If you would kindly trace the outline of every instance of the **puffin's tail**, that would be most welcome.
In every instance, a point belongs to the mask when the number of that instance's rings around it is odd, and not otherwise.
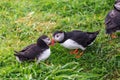
[[[91,36],[94,40],[95,39],[99,33],[101,31],[99,30],[94,32],[93,33]]]
[[[95,40],[100,31],[99,29],[98,31],[92,32],[88,32],[89,38],[88,37],[88,42],[86,43],[90,44]]]
[[[22,53],[14,50],[15,53],[14,56],[23,57]]]
[[[100,30],[93,32],[87,32],[89,36],[89,38],[94,38],[95,37],[99,34]]]
[[[15,53],[20,53],[18,51],[14,50]]]
[[[99,34],[100,30],[99,30],[94,33],[96,36]]]
[[[13,51],[15,52],[14,56],[18,56],[17,55],[19,52],[15,50]]]

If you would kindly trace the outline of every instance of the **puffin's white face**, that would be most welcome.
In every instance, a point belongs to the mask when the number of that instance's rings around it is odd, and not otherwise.
[[[50,38],[44,38],[46,39],[42,39],[48,46],[49,44],[50,46],[51,42]]]
[[[114,5],[116,9],[120,10],[120,2],[119,2]]]
[[[53,37],[56,42],[59,42],[63,40],[64,38],[64,33],[58,33],[53,36],[55,37]]]

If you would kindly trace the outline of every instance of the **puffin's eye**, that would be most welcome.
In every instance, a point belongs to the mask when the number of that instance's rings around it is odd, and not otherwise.
[[[49,38],[46,40],[51,40]]]
[[[59,35],[56,35],[56,37],[59,37]]]

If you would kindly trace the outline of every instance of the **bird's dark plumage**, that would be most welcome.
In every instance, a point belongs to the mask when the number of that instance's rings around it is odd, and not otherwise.
[[[117,31],[120,30],[120,10],[118,10],[115,6],[114,4],[114,9],[110,11],[107,15],[105,19],[106,31],[107,34],[112,34],[112,33]],[[120,2],[120,0],[117,0],[115,3],[115,4],[119,2]]]
[[[86,47],[94,41],[97,36],[99,32],[100,31],[92,32],[86,32],[76,30],[69,32],[64,32],[65,35],[63,40],[58,43],[63,43],[68,39],[70,39],[76,42],[84,47]],[[53,36],[58,33],[61,32],[62,34],[62,31],[58,31],[54,33]]]
[[[45,39],[49,37],[45,35],[43,35],[39,37],[41,38],[39,39]]]
[[[16,51],[14,52],[17,54],[13,54],[18,57],[20,61],[32,60],[36,59],[40,58],[39,57],[43,52],[44,51],[50,48],[49,47],[43,40],[42,41],[43,35],[41,39],[41,37],[39,38],[38,39],[36,44],[32,44],[26,47],[22,50],[18,52]],[[45,36],[44,35],[44,37],[45,37]]]

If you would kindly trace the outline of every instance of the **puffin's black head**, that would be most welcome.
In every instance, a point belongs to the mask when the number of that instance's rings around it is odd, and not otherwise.
[[[120,11],[120,0],[116,0],[114,6],[115,9],[119,11]]]
[[[38,38],[37,43],[39,43],[43,41],[48,45],[50,45],[51,44],[51,41],[49,37],[45,35],[43,35]],[[41,41],[41,40],[43,40]]]
[[[61,31],[56,31],[55,33],[54,31],[53,38],[55,41],[55,42],[59,42],[63,41],[65,36],[65,32]]]
[[[115,4],[119,2],[120,2],[120,0],[115,0]]]

